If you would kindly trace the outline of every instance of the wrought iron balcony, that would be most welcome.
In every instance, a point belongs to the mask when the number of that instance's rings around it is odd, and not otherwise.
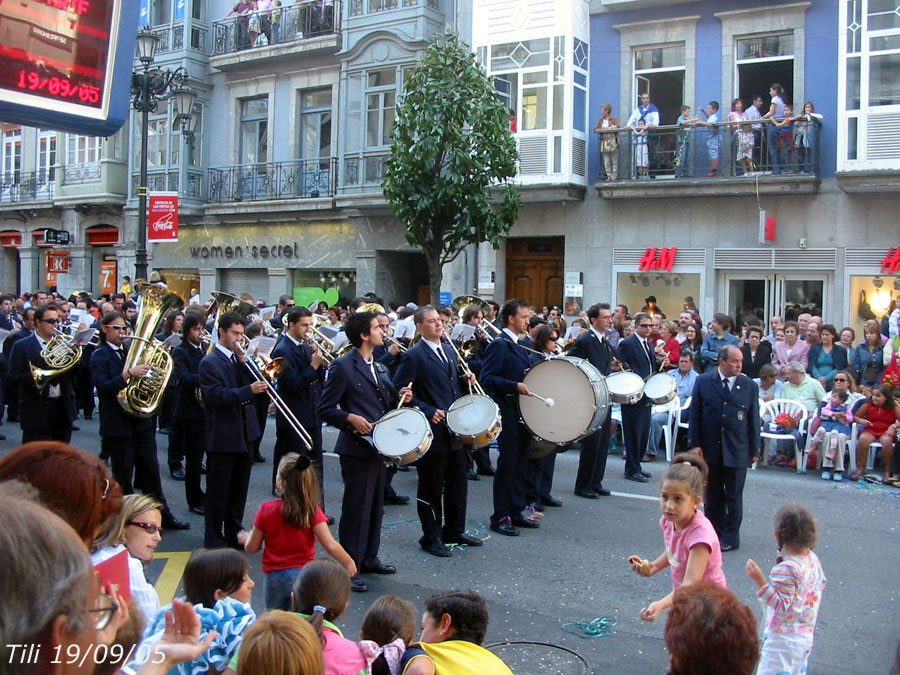
[[[229,166],[209,169],[209,203],[226,203],[231,202],[328,197],[335,195],[337,158],[311,159]]]
[[[55,185],[53,171],[25,172],[15,171],[4,173],[0,179],[0,204],[6,204],[53,200]]]
[[[308,0],[269,9],[252,11],[222,20],[213,23],[213,55],[222,55],[259,47],[291,43],[300,40],[339,32],[341,6],[340,1]]]

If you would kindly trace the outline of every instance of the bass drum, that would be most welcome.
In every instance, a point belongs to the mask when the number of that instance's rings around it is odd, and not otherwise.
[[[372,433],[373,443],[379,455],[387,462],[403,466],[416,461],[427,452],[433,439],[433,434],[427,418],[418,408],[408,407],[389,411],[379,419]]]
[[[565,356],[535,363],[526,373],[523,382],[534,392],[545,398],[553,399],[554,407],[548,407],[545,402],[533,397],[518,395],[520,415],[525,425],[537,439],[559,445],[563,445],[579,440],[599,429],[609,413],[609,395],[604,378],[594,366],[584,359]]]

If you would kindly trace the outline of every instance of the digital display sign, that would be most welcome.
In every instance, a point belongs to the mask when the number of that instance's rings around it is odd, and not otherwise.
[[[136,33],[137,0],[0,0],[0,106],[0,120],[100,135],[113,134],[124,122],[128,106],[128,94]]]

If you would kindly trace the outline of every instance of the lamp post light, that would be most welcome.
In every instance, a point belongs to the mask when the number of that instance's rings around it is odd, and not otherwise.
[[[147,176],[148,164],[149,114],[156,111],[159,101],[172,98],[175,110],[175,122],[185,130],[191,123],[195,93],[188,85],[188,72],[182,67],[172,70],[152,68],[159,37],[147,26],[139,31],[137,38],[138,59],[143,65],[142,71],[132,73],[132,108],[141,114],[141,141],[140,172],[138,192],[139,203],[138,207],[139,215],[135,268],[135,277],[147,279]]]

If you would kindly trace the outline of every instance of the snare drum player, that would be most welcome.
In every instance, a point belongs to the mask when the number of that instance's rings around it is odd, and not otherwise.
[[[339,455],[344,488],[338,540],[362,572],[381,574],[395,574],[396,567],[382,563],[378,556],[381,532],[386,466],[371,443],[372,424],[397,405],[399,396],[386,374],[386,368],[373,359],[373,350],[383,343],[383,333],[374,312],[356,312],[350,315],[344,329],[354,350],[332,362],[319,404],[319,414],[326,423],[341,431],[334,450]],[[368,587],[358,574],[351,579],[351,590],[359,592],[367,591]],[[413,392],[405,386],[399,393],[411,397]]]
[[[465,535],[467,487],[466,453],[460,441],[450,431],[445,420],[448,409],[475,380],[474,374],[463,375],[459,369],[456,355],[452,347],[443,342],[444,327],[442,319],[433,306],[423,306],[415,312],[414,321],[423,338],[403,356],[394,379],[395,387],[411,382],[415,394],[411,403],[419,408],[429,420],[434,438],[428,452],[415,463],[418,474],[417,509],[423,532],[419,542],[423,550],[438,557],[448,557],[452,555],[446,544],[450,543],[482,546],[482,540]]]
[[[651,402],[645,395],[635,404],[622,404],[622,419],[626,453],[625,478],[632,481],[646,483],[650,477],[650,472],[642,471],[640,461],[648,443],[651,414]],[[654,346],[649,339],[653,324],[651,315],[641,311],[634,318],[634,333],[619,343],[618,350],[622,360],[627,363],[631,370],[645,380],[650,375],[657,372],[659,365]]]
[[[523,516],[526,503],[526,488],[528,480],[528,445],[529,433],[519,417],[516,396],[531,395],[531,390],[522,382],[530,363],[529,352],[517,344],[526,332],[531,311],[527,303],[521,300],[508,300],[499,313],[503,328],[501,334],[490,342],[485,352],[481,375],[482,384],[500,408],[502,425],[502,430],[498,438],[499,454],[493,488],[493,513],[490,519],[490,529],[505,536],[516,536],[520,533],[516,526],[527,528],[539,528],[539,523],[534,514]]]
[[[607,303],[598,303],[589,308],[588,313],[591,329],[576,340],[569,353],[570,356],[586,359],[604,376],[608,376],[614,371],[621,370],[618,353],[609,340],[607,335],[612,323],[611,306]],[[611,416],[607,415],[599,430],[583,438],[574,490],[576,496],[592,499],[611,495],[610,491],[602,486],[606,468],[611,430]]]

